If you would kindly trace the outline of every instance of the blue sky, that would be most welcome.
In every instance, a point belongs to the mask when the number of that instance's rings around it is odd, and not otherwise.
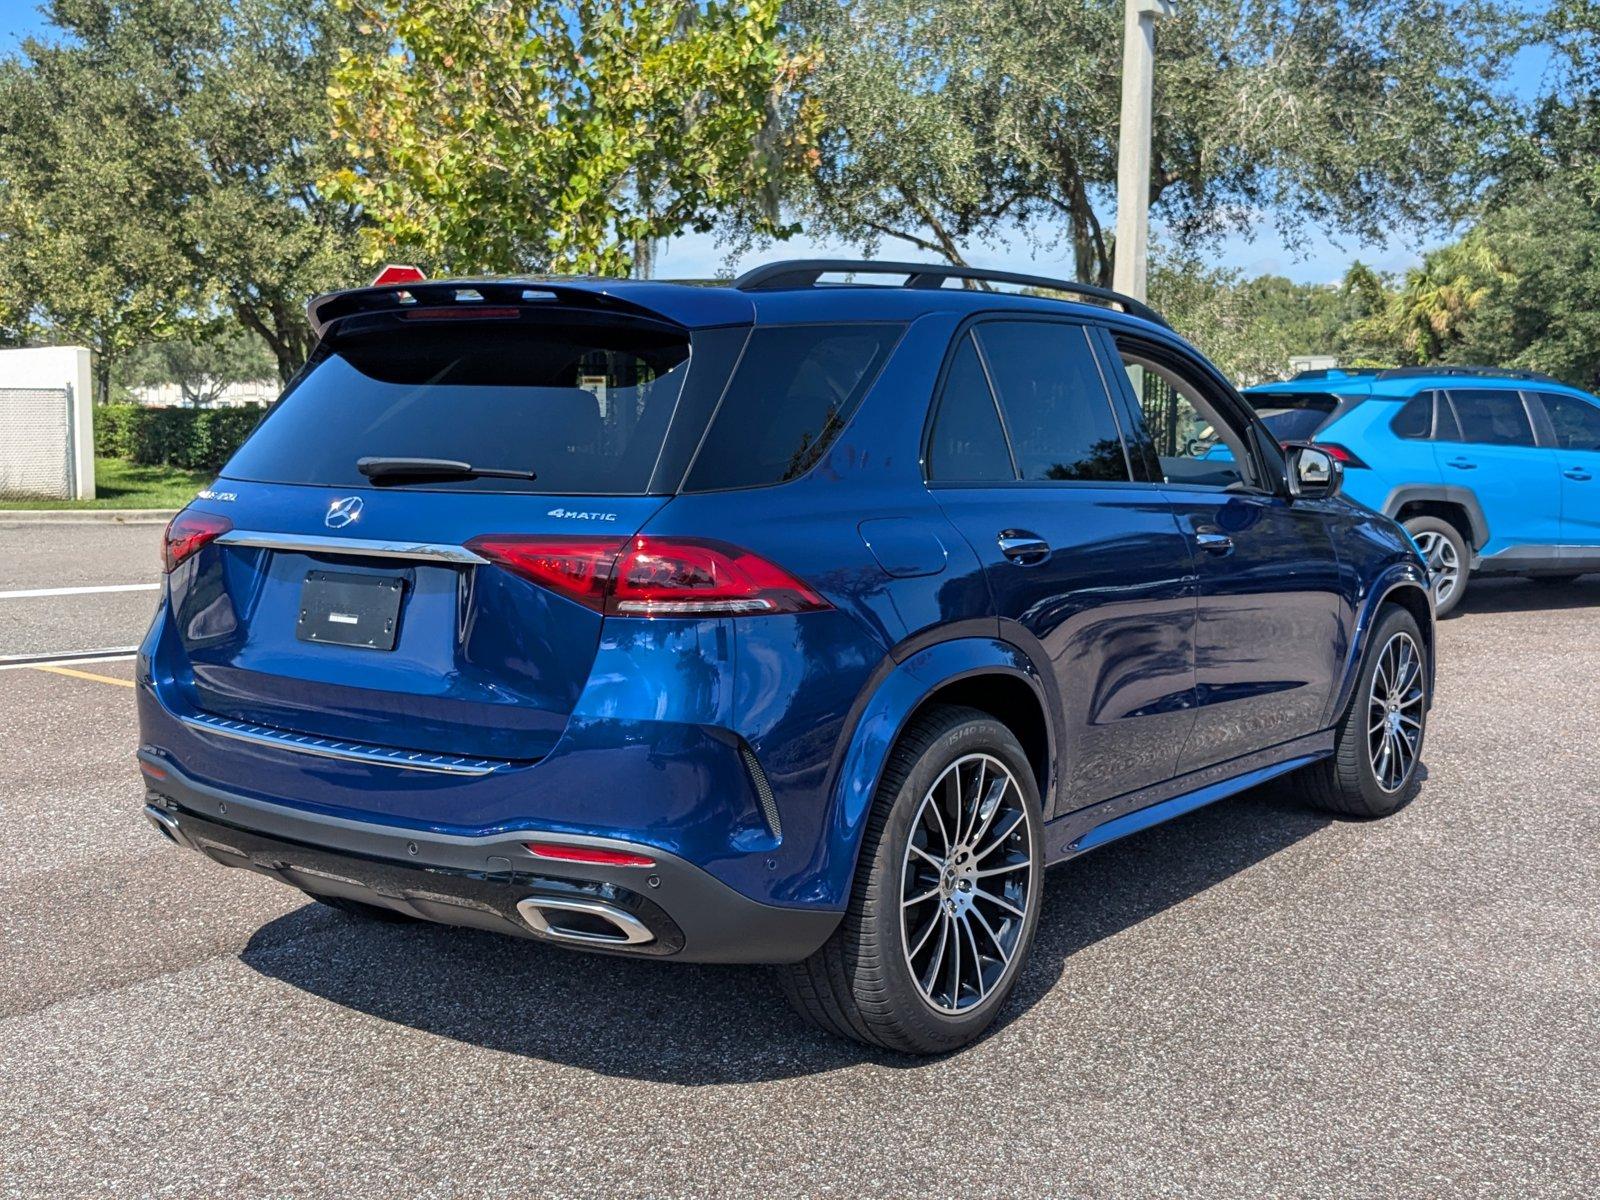
[[[1268,220],[1249,237],[1235,236],[1222,241],[1207,257],[1249,276],[1280,273],[1300,282],[1331,282],[1341,277],[1350,263],[1358,259],[1385,271],[1399,271],[1417,262],[1423,253],[1449,239],[1450,230],[1400,232],[1379,246],[1363,245],[1351,238],[1316,235],[1299,252],[1291,252]],[[992,247],[972,246],[969,256],[976,265],[1056,275],[1072,275],[1070,248],[1038,253],[1020,237],[1011,243]],[[710,236],[689,235],[668,245],[657,272],[662,276],[701,277],[718,274],[728,265],[726,254]],[[36,0],[0,0],[0,53],[10,52],[24,37],[46,31]],[[792,257],[832,254],[855,256],[850,247],[797,238],[774,250],[761,250],[731,264],[737,270],[777,254]],[[1547,57],[1534,51],[1523,54],[1511,73],[1512,86],[1521,96],[1537,92],[1547,68]],[[887,242],[880,251],[882,257],[926,257],[906,247]]]

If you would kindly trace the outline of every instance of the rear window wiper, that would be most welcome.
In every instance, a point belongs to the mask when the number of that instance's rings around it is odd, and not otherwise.
[[[356,465],[359,472],[376,483],[484,478],[502,478],[532,481],[538,479],[535,472],[523,469],[479,467],[463,461],[428,458],[394,457],[369,457],[359,458]]]

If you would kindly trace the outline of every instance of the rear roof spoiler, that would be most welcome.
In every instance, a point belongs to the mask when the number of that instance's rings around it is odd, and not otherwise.
[[[642,281],[562,276],[554,279],[522,278],[441,280],[347,290],[316,296],[306,307],[313,334],[320,340],[334,323],[350,316],[375,313],[395,313],[424,308],[529,307],[563,305],[663,321],[684,328],[742,324],[753,321],[754,307],[748,299],[732,291]]]

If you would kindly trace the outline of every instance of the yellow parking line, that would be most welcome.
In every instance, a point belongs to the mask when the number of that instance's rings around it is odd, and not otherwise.
[[[135,686],[133,681],[116,678],[60,666],[34,666],[30,669],[48,672],[71,677],[131,688]]]

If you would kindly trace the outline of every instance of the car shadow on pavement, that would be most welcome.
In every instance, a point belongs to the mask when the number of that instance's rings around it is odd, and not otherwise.
[[[620,1077],[688,1085],[763,1081],[825,1072],[869,1060],[889,1067],[916,1068],[930,1061],[879,1052],[814,1031],[790,1011],[770,970],[756,967],[706,966],[583,954],[502,935],[424,925],[375,923],[310,903],[256,931],[240,958],[258,972],[358,1012],[498,1052],[533,1057]],[[995,1029],[1020,1018],[1070,970],[1073,954],[1214,886],[1328,824],[1281,789],[1256,789],[1100,850],[1048,873],[1040,929],[1029,965]]]
[[[1447,620],[1465,615],[1547,610],[1569,610],[1585,608],[1600,608],[1600,574],[1591,574],[1572,581],[1538,582],[1518,577],[1508,578],[1474,578],[1460,604]]]

